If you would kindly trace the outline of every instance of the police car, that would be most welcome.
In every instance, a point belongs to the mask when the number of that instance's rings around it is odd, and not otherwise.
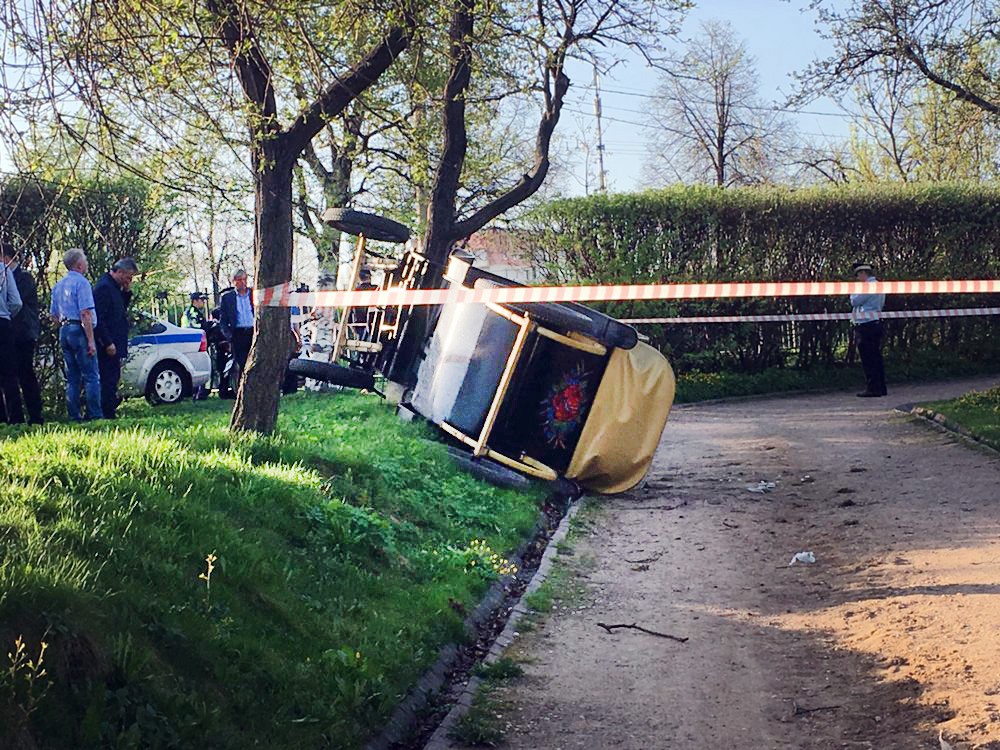
[[[183,328],[142,313],[133,323],[127,358],[123,365],[121,388],[123,397],[143,395],[153,405],[175,403],[192,394],[194,390],[208,383],[211,375],[211,363],[205,333],[199,329]]]

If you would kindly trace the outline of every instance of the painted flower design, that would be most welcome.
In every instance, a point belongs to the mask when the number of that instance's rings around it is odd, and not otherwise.
[[[543,432],[548,443],[557,448],[567,448],[566,442],[582,422],[582,414],[589,400],[588,374],[580,363],[574,369],[564,374],[541,403],[541,412]]]
[[[555,419],[561,422],[568,422],[576,419],[579,415],[580,408],[583,392],[580,383],[573,383],[558,393],[553,396],[552,401]]]

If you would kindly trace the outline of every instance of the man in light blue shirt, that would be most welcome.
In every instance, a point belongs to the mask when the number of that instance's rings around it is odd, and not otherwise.
[[[233,288],[223,293],[220,299],[220,312],[219,319],[223,332],[230,341],[233,360],[241,379],[252,343],[254,319],[253,292],[248,286],[247,272],[240,268],[232,277]],[[238,384],[233,381],[231,389],[236,390]],[[223,386],[220,385],[220,396],[223,392]]]
[[[85,275],[88,269],[88,261],[83,251],[74,247],[65,253],[63,263],[69,272],[53,287],[50,314],[60,325],[60,342],[66,370],[67,384],[66,398],[69,417],[75,421],[82,421],[81,400],[81,385],[85,393],[88,419],[103,419],[100,397],[100,383],[94,333],[97,323],[97,317],[92,288]]]
[[[852,307],[852,320],[855,337],[866,380],[866,391],[856,394],[860,397],[881,397],[887,395],[884,366],[881,350],[883,331],[880,315],[885,302],[885,294],[851,294],[850,299]],[[876,282],[872,267],[865,263],[857,263],[851,268],[858,282],[872,283]]]
[[[0,419],[11,424],[22,423],[24,419],[18,376],[13,320],[21,309],[22,302],[13,272],[8,264],[0,262]]]

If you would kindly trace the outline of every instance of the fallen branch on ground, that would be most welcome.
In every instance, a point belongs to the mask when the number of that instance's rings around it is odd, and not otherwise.
[[[617,629],[632,629],[654,636],[673,640],[680,643],[684,643],[688,641],[689,637],[680,637],[652,630],[647,629],[634,623],[630,624],[617,624],[609,625],[598,621],[597,625],[605,630],[611,635]]]
[[[641,564],[655,562],[662,556],[663,552],[658,552],[653,556],[646,558],[634,560],[629,559],[625,558],[624,561],[631,564]]]
[[[674,505],[646,506],[621,506],[618,510],[660,510],[669,511],[678,509],[687,506],[688,502],[686,500]]]
[[[801,715],[828,710],[835,710],[843,707],[840,705],[833,705],[821,706],[810,708],[806,708],[799,705],[796,701],[792,700],[794,711],[794,715]]]

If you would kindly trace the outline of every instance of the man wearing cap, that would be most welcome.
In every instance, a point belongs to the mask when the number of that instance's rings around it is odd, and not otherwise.
[[[182,316],[182,326],[202,330],[208,335],[210,320],[208,316],[205,303],[208,298],[207,293],[197,292],[190,293],[190,304]],[[210,384],[199,386],[193,395],[194,400],[198,401],[207,399],[210,389]]]
[[[85,275],[88,269],[88,262],[85,253],[78,248],[72,248],[64,254],[63,263],[69,272],[53,287],[50,311],[52,317],[60,323],[60,342],[67,376],[67,407],[70,418],[76,421],[82,421],[81,400],[81,385],[85,391],[88,419],[102,419],[100,381],[96,355],[97,345],[94,336],[94,329],[98,321],[92,288]]]
[[[118,418],[116,412],[120,400],[117,393],[123,362],[127,355],[129,324],[127,310],[132,298],[131,286],[134,275],[139,271],[134,259],[127,257],[116,261],[111,270],[103,275],[94,287],[94,297],[98,321],[95,327],[95,337],[97,344],[97,356],[101,385],[101,404],[104,417],[110,419]]]
[[[852,307],[852,320],[856,342],[866,380],[866,391],[858,393],[858,397],[881,397],[887,395],[883,360],[881,352],[883,329],[880,314],[884,306],[885,294],[851,294],[850,299]],[[866,263],[856,263],[852,269],[857,281],[867,283],[876,283],[872,267]]]
[[[192,328],[205,330],[205,323],[208,321],[207,312],[204,305],[209,295],[201,292],[192,292],[190,295],[190,303],[182,318],[182,326]]]

